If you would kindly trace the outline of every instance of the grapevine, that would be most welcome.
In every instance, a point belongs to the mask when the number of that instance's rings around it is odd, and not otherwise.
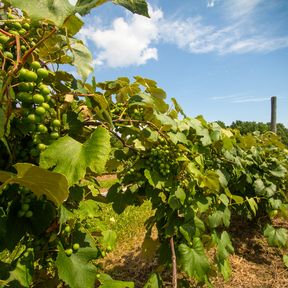
[[[276,135],[272,133],[241,135],[237,130],[221,128],[217,123],[207,123],[202,116],[188,118],[174,98],[171,108],[166,102],[166,94],[155,81],[137,76],[132,80],[124,77],[98,84],[93,77],[89,84],[85,81],[92,70],[90,52],[75,35],[81,27],[77,14],[84,15],[100,3],[93,1],[78,1],[74,7],[67,1],[52,4],[48,1],[39,0],[44,8],[36,13],[34,7],[17,2],[17,8],[10,5],[15,1],[3,1],[0,12],[0,81],[1,87],[0,106],[0,279],[8,285],[15,281],[22,287],[42,285],[47,281],[71,287],[95,287],[95,283],[101,287],[134,287],[132,282],[115,281],[108,275],[101,273],[94,261],[103,257],[115,247],[115,232],[101,227],[91,227],[92,219],[101,214],[97,199],[97,177],[103,173],[116,173],[119,181],[109,189],[106,200],[112,203],[115,211],[120,213],[129,205],[140,205],[148,199],[156,213],[147,221],[147,238],[155,225],[161,245],[158,252],[159,264],[167,268],[172,264],[171,281],[177,288],[177,271],[181,270],[189,277],[210,284],[209,276],[218,269],[225,279],[230,278],[231,270],[228,258],[234,251],[229,232],[231,218],[238,215],[251,220],[265,216],[264,234],[271,245],[286,248],[288,239],[288,230],[273,228],[272,217],[287,217],[287,150]],[[146,1],[113,1],[134,12],[148,17]],[[74,65],[82,79],[78,79],[58,67],[62,64]],[[209,260],[205,250],[212,246],[216,249],[215,259]]]

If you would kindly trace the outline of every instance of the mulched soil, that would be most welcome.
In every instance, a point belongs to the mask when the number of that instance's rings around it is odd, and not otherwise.
[[[258,223],[249,223],[238,220],[232,222],[229,232],[236,252],[230,256],[230,261],[232,269],[232,278],[225,283],[221,275],[217,275],[211,276],[211,282],[215,288],[273,288],[288,288],[288,271],[283,264],[281,251],[277,248],[269,247],[259,228]],[[154,254],[147,255],[141,248],[145,235],[145,230],[137,232],[131,239],[127,239],[118,244],[118,247],[112,252],[108,254],[102,262],[103,271],[109,274],[115,279],[130,281],[134,281],[136,288],[142,288],[149,277],[150,273],[157,270],[157,260]],[[170,271],[164,271],[163,275],[165,287],[170,287],[171,276]],[[152,234],[153,241],[147,245],[150,247],[149,251],[157,248],[157,234],[155,230]],[[288,227],[287,223],[276,219],[274,224],[280,227]],[[188,287],[207,287],[191,281]],[[184,277],[180,273],[179,278]],[[209,255],[214,253],[210,251]]]

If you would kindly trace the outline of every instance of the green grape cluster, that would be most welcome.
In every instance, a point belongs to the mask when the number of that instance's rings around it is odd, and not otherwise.
[[[125,104],[124,103],[116,102],[118,103],[114,103],[114,107],[109,111],[112,113],[112,118],[115,119],[119,118],[119,117],[123,112],[125,108]],[[124,115],[123,113],[122,117]]]
[[[177,162],[176,158],[180,156],[180,153],[175,149],[174,149],[165,144],[166,145],[159,146],[152,148],[146,161],[146,165],[150,166],[151,169],[159,172],[162,176],[166,176],[168,175],[177,168]]]
[[[71,239],[71,234],[72,230],[70,225],[68,224],[67,223],[62,231],[62,234],[64,237],[65,246],[68,247],[65,250],[65,254],[69,257],[74,253],[72,252],[76,253],[80,248],[80,244],[76,242],[71,244],[70,245]]]
[[[40,152],[46,149],[46,147],[59,137],[59,129],[62,123],[57,118],[57,113],[54,108],[49,105],[53,105],[51,98],[51,92],[48,86],[41,81],[49,76],[49,72],[46,68],[42,68],[40,63],[38,61],[34,61],[29,64],[29,69],[25,68],[21,68],[18,74],[18,78],[16,80],[21,81],[17,83],[18,92],[16,95],[17,104],[22,108],[20,110],[22,123],[28,128],[28,132],[32,137],[34,146],[30,151],[31,156],[34,157],[38,156]]]
[[[130,108],[131,112],[130,110],[130,115],[132,119],[139,120],[143,120],[143,114],[145,109],[142,107],[137,107],[133,106],[133,108]]]
[[[30,157],[37,157],[50,144],[60,136],[60,129],[61,123],[55,109],[55,103],[52,98],[53,89],[46,83],[51,73],[46,67],[44,63],[37,61],[38,57],[38,52],[36,48],[23,64],[21,58],[26,51],[34,47],[41,38],[35,32],[28,22],[14,11],[13,14],[8,11],[5,15],[1,15],[4,20],[0,26],[2,33],[0,30],[0,46],[1,66],[4,71],[17,71],[13,74],[12,85],[15,96],[13,100],[13,106],[15,110],[17,126],[22,127],[22,134],[25,138],[28,134],[32,140],[32,145],[29,146],[29,154],[22,146],[20,150],[15,152],[16,156],[26,160]],[[15,35],[19,35],[20,47],[20,56],[19,53],[19,44],[15,39]],[[37,35],[33,37],[30,35]]]
[[[18,35],[22,41],[20,47],[20,53],[23,53],[32,47],[36,45],[37,39],[28,36],[32,31],[34,32],[37,27],[31,27],[27,19],[21,17],[17,15],[17,11],[6,11],[6,13],[2,14],[0,19],[3,21],[0,25],[0,29],[3,31],[0,31],[0,43],[1,65],[6,64],[2,68],[8,71],[11,65],[12,67],[17,59],[17,48],[15,38],[16,35]]]
[[[23,217],[30,218],[33,216],[33,211],[31,210],[31,206],[30,206],[32,201],[35,200],[36,197],[35,196],[28,188],[24,187],[20,187],[19,189],[20,197],[20,201],[21,207],[17,214],[18,217],[21,218]]]

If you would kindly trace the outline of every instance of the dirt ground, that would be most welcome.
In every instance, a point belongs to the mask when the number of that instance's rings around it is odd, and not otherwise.
[[[248,288],[288,288],[288,269],[284,266],[280,249],[269,247],[265,239],[260,232],[258,223],[244,223],[238,220],[230,228],[230,233],[234,247],[235,253],[229,257],[232,269],[232,278],[225,283],[221,275],[215,275],[211,277],[211,282],[215,288]],[[134,237],[124,242],[120,243],[118,247],[106,257],[103,263],[103,271],[107,272],[115,279],[130,281],[134,281],[136,288],[141,288],[147,280],[151,272],[157,270],[157,260],[153,252],[148,255],[141,248],[145,235],[145,230],[139,232]],[[165,287],[171,287],[171,276],[170,271],[164,271],[163,275]],[[147,243],[150,248],[157,248],[157,234],[155,231],[153,235],[155,242]],[[207,287],[191,281],[189,285],[191,288],[196,287]],[[287,223],[279,221],[275,223],[280,227],[287,227]],[[180,273],[179,278],[182,277]]]

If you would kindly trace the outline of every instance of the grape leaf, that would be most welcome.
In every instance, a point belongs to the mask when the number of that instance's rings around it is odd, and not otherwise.
[[[261,179],[257,179],[253,184],[254,190],[255,188],[256,195],[263,196],[265,195],[265,186],[262,180]]]
[[[165,179],[164,178],[160,176],[160,174],[155,171],[153,171],[153,172],[147,169],[144,170],[144,175],[148,181],[150,185],[156,188],[160,188],[164,187],[165,183]]]
[[[230,210],[226,207],[223,211],[219,210],[215,211],[214,213],[208,216],[208,219],[209,225],[211,228],[215,228],[223,224],[224,226],[228,227],[230,224],[230,220],[231,214]]]
[[[58,207],[62,203],[67,199],[69,193],[67,180],[63,174],[52,172],[29,163],[18,163],[14,165],[18,173],[15,175],[7,172],[1,171],[0,176],[0,182],[4,182],[3,185],[10,183],[17,183],[30,189],[33,193],[39,197],[42,195],[46,195],[48,199],[55,203]]]
[[[179,245],[179,262],[181,265],[183,269],[190,277],[194,276],[197,280],[202,281],[206,281],[207,277],[207,273],[210,271],[210,267],[207,256],[205,254],[203,246],[201,241],[200,238],[196,237],[193,240],[193,244],[192,248],[183,243]]]
[[[149,278],[144,287],[145,288],[159,288],[163,287],[163,283],[161,277],[158,273],[152,273]]]
[[[109,230],[105,230],[107,231],[102,231],[102,235],[103,237],[99,239],[103,247],[107,249],[109,246],[113,249],[114,248],[116,244],[117,234],[116,235],[115,231]]]
[[[288,268],[288,255],[283,255],[283,261],[286,267]]]
[[[228,280],[231,274],[231,267],[229,262],[227,258],[230,254],[234,252],[234,249],[230,239],[229,234],[225,231],[223,231],[220,238],[218,236],[215,231],[212,236],[214,241],[217,245],[217,250],[216,259],[218,266],[218,267],[222,274],[225,280]]]
[[[255,215],[256,215],[258,207],[258,205],[254,199],[255,198],[248,198],[246,195],[246,199],[250,207],[250,208],[254,214]]]
[[[264,231],[264,236],[267,238],[269,245],[274,246],[283,247],[286,245],[288,238],[288,233],[287,229],[283,228],[276,229],[272,226],[268,224],[265,230]]]
[[[78,0],[75,6],[76,11],[81,15],[83,16],[89,13],[91,9],[101,5],[110,0]]]
[[[30,287],[31,283],[32,283],[33,265],[33,254],[31,250],[25,253],[21,257],[9,264],[0,261],[0,287],[4,287],[5,286],[1,286],[1,280],[6,280],[4,281],[10,282],[11,286],[7,284],[7,287]],[[16,286],[13,286],[12,283],[20,283]]]
[[[40,166],[47,169],[54,167],[54,171],[64,174],[67,178],[70,185],[74,184],[85,176],[86,172],[86,168],[90,168],[94,173],[100,173],[104,171],[106,162],[107,162],[111,148],[110,145],[110,136],[108,131],[102,127],[98,127],[83,144],[75,140],[67,135],[59,139],[49,146],[45,151],[41,153],[40,160]]]
[[[271,174],[276,177],[283,177],[285,176],[287,172],[286,168],[282,165],[280,165],[275,168],[276,169],[270,170],[270,172]]]
[[[70,15],[65,21],[63,25],[63,27],[67,29],[71,36],[75,35],[78,31],[79,32],[84,23],[81,19],[74,15]]]
[[[134,13],[148,17],[149,17],[148,10],[148,6],[145,0],[113,0],[113,3],[124,7],[133,13]]]
[[[72,53],[73,57],[72,64],[76,67],[77,71],[84,81],[86,81],[86,80],[89,75],[93,70],[93,67],[91,66],[92,60],[92,56],[89,50],[82,42],[83,41],[78,41],[72,40],[70,37],[70,49]]]
[[[59,249],[57,258],[55,262],[56,266],[58,270],[58,277],[62,280],[72,288],[78,288],[80,287],[91,288],[95,287],[96,277],[97,273],[97,269],[94,265],[90,263],[90,261],[97,258],[98,253],[98,249],[88,247],[84,248],[80,248],[77,253],[73,253],[70,257],[65,254],[63,247],[60,244],[58,248]]]
[[[99,279],[98,279],[102,285],[98,287],[101,288],[134,288],[134,283],[132,282],[128,282],[116,280],[114,280],[107,274],[101,273]]]
[[[74,14],[75,8],[70,4],[68,0],[56,0],[52,1],[42,0],[31,0],[27,1],[19,0],[10,0],[9,2],[15,7],[19,8],[24,11],[28,14],[32,21],[47,20],[52,22],[59,27],[63,24],[67,17]]]

